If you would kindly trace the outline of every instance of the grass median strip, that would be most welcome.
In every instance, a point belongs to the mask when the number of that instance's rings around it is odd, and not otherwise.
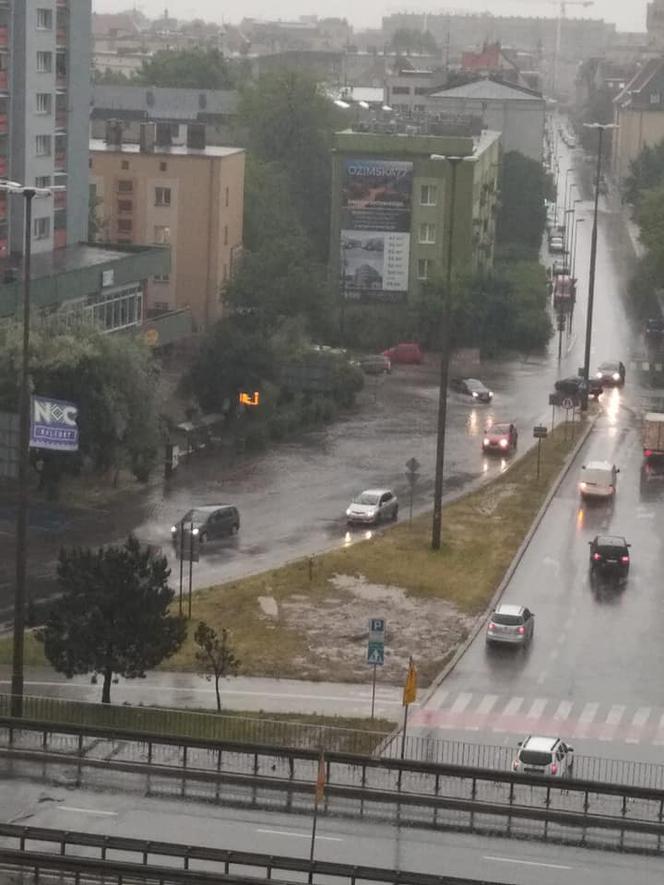
[[[446,506],[443,512],[443,548],[432,552],[430,544],[431,518],[428,514],[373,533],[371,537],[307,560],[298,561],[258,575],[212,587],[194,594],[192,627],[183,648],[163,665],[163,670],[195,670],[193,632],[198,621],[230,630],[243,675],[314,679],[341,682],[368,682],[372,673],[366,662],[368,617],[385,617],[387,626],[385,666],[379,670],[379,682],[401,683],[410,654],[417,659],[422,686],[435,676],[454,653],[492,597],[573,445],[572,428],[561,426],[542,443],[541,474],[537,480],[537,452],[533,448],[496,479]],[[30,634],[26,639],[26,664],[44,664],[41,648]],[[0,640],[0,662],[10,662],[11,640]]]

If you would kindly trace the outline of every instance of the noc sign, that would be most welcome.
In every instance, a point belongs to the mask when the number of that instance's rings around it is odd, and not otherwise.
[[[78,409],[74,403],[40,396],[31,396],[30,425],[30,447],[35,448],[69,452],[78,451],[79,443],[79,429],[77,423]]]

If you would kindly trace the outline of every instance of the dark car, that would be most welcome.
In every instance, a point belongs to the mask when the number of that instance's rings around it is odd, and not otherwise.
[[[496,423],[491,426],[486,428],[482,443],[482,448],[485,453],[493,453],[504,454],[513,451],[517,448],[518,438],[518,434],[516,426],[512,423]]]
[[[179,542],[181,538],[185,542],[192,534],[200,543],[225,536],[234,534],[240,529],[240,517],[237,509],[234,505],[219,504],[217,505],[207,505],[195,508],[187,512],[180,521],[171,527],[171,536],[174,541]]]
[[[449,385],[452,390],[471,397],[477,402],[488,403],[492,401],[493,397],[493,392],[486,387],[482,382],[477,379],[469,378],[452,378]]]
[[[572,376],[559,380],[555,382],[555,390],[565,395],[572,397],[580,397],[581,387],[583,380],[580,376]],[[588,393],[590,397],[598,398],[603,393],[603,386],[601,381],[595,378],[590,378]]]
[[[601,573],[625,579],[629,571],[630,563],[629,545],[623,536],[597,535],[590,543],[590,565],[591,573]]]
[[[624,364],[620,361],[611,361],[600,364],[595,375],[596,380],[599,380],[603,386],[624,386],[626,371]]]

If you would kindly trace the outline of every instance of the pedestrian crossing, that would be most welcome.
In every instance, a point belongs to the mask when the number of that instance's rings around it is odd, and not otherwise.
[[[429,704],[413,713],[409,721],[413,728],[441,732],[441,737],[448,731],[484,732],[489,742],[492,735],[513,734],[521,736],[530,733],[565,737],[569,739],[664,746],[664,708],[604,703],[597,701],[576,702],[545,697],[528,698],[517,696],[442,691],[436,693]]]

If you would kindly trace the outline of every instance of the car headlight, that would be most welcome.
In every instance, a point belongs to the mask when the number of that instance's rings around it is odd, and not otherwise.
[[[486,446],[490,444],[490,440],[489,437],[485,437],[482,444]]]
[[[596,378],[599,379],[603,378],[602,377],[602,372],[597,372],[596,374]]]
[[[612,378],[613,376],[613,380],[616,381],[620,380],[620,375],[618,372],[614,372]]]
[[[478,397],[478,393],[476,391],[472,391],[472,396],[473,398],[477,398]]]
[[[507,447],[508,443],[508,440],[506,439],[501,439],[499,445],[502,447]]]
[[[493,398],[494,394],[493,392],[489,390],[488,392],[488,396],[491,398]]]
[[[581,481],[579,485],[580,490],[584,491],[587,487],[587,483],[585,481]]]
[[[199,530],[198,528],[194,528],[192,531],[192,535],[196,536],[199,534]]]
[[[177,534],[178,530],[177,526],[173,525],[172,527],[171,525],[171,533],[173,534]]]
[[[349,507],[346,511],[346,515],[347,517],[351,516],[352,511],[351,510]]]

